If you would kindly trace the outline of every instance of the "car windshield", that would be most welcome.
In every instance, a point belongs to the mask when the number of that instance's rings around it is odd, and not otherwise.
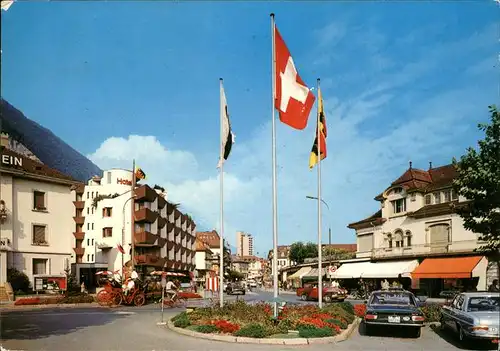
[[[415,306],[414,299],[408,293],[398,292],[384,292],[380,293],[374,293],[370,301],[371,306],[372,305],[411,305]]]
[[[467,309],[468,312],[500,312],[500,296],[474,296],[469,298]]]

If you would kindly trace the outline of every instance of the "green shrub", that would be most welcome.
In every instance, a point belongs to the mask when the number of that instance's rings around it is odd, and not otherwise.
[[[342,329],[346,329],[348,327],[348,323],[337,319],[330,319],[326,320],[326,322],[331,324],[339,326]]]
[[[280,333],[286,334],[289,330],[293,329],[293,324],[290,320],[284,319],[280,321],[279,322],[277,326],[277,332]]]
[[[185,328],[191,325],[191,323],[187,315],[186,315],[179,318],[177,318],[174,322],[174,326],[180,328]]]
[[[320,338],[325,337],[334,336],[334,331],[330,328],[326,327],[322,328],[318,328],[313,326],[300,326],[298,329],[299,333],[299,337],[304,338]]]
[[[321,310],[332,315],[333,316],[340,317],[346,320],[348,324],[352,323],[353,322],[355,318],[354,314],[349,312],[338,304],[330,304]]]
[[[427,322],[438,322],[440,319],[442,306],[439,304],[433,303],[431,304],[427,304],[419,309],[424,313],[425,320]]]
[[[30,280],[26,274],[20,271],[15,268],[9,268],[7,271],[7,281],[11,284],[13,292],[14,291],[22,291],[26,293],[30,290],[31,286]]]
[[[80,294],[82,293],[64,297],[61,302],[65,304],[73,304],[86,303],[90,303],[94,302],[94,297],[90,295],[86,294]]]
[[[171,321],[174,322],[179,319],[184,318],[188,318],[187,314],[185,311],[171,318]]]
[[[243,327],[234,334],[236,336],[244,337],[257,338],[265,338],[265,337],[270,335],[270,334],[263,325],[257,324],[253,323],[255,324],[249,324]]]
[[[194,330],[197,332],[208,334],[211,333],[216,333],[218,330],[216,326],[214,325],[199,325],[194,328]]]
[[[337,305],[344,309],[347,312],[352,315],[354,315],[354,308],[352,304],[348,302],[339,302]]]

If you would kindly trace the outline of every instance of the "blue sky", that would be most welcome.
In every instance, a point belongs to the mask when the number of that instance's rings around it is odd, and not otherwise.
[[[372,199],[408,168],[409,159],[415,167],[426,168],[430,160],[435,165],[445,164],[479,139],[476,123],[488,120],[487,105],[498,102],[498,6],[494,1],[470,2],[314,2],[310,3],[218,2],[18,2],[2,15],[2,96],[32,119],[47,127],[101,167],[130,167],[133,156],[148,175],[150,183],[166,185],[170,197],[196,218],[200,230],[219,228],[219,186],[216,167],[219,149],[219,78],[223,76],[236,143],[225,169],[225,236],[234,244],[237,229],[254,234],[257,251],[262,255],[272,247],[271,184],[271,57],[270,12],[276,13],[277,25],[288,46],[303,80],[311,86],[321,77],[328,129],[328,157],[323,164],[323,197],[331,209],[324,212],[324,233],[331,225],[334,243],[355,243],[354,232],[345,225],[374,213],[379,205]],[[279,213],[279,244],[288,244],[297,240],[316,240],[316,203],[304,197],[316,194],[316,172],[308,170],[308,158],[314,136],[313,119],[303,132],[277,125]]]

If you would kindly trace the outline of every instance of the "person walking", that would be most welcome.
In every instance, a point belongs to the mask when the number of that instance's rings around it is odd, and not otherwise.
[[[498,279],[494,279],[488,289],[488,292],[500,292],[499,282]]]

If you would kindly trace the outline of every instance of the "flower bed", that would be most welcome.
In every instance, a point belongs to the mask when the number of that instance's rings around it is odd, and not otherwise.
[[[95,301],[93,296],[87,295],[77,295],[73,296],[64,297],[66,296],[48,297],[41,297],[43,298],[38,297],[26,298],[17,299],[13,304],[17,306],[36,305],[41,305],[64,304],[70,304],[87,303],[91,303]]]
[[[180,328],[187,328],[202,333],[214,333],[254,338],[264,338],[279,334],[281,335],[291,333],[302,338],[311,338],[335,336],[348,327],[355,319],[352,305],[346,303],[332,304],[320,309],[316,305],[285,306],[276,320],[273,316],[273,311],[271,305],[264,303],[251,305],[242,300],[226,304],[222,307],[217,306],[211,307],[199,308],[190,313],[183,312],[172,319],[174,326]]]
[[[179,298],[186,299],[202,298],[202,296],[196,293],[188,292],[179,292],[178,295]]]

